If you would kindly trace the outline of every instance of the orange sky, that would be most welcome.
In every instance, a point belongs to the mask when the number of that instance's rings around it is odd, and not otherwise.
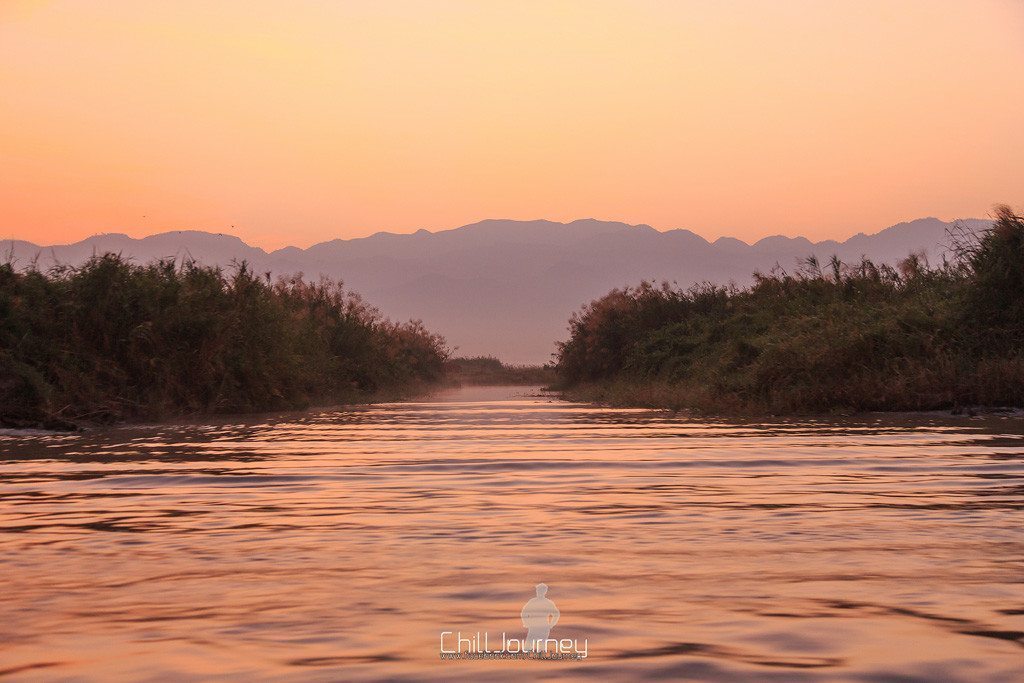
[[[304,245],[336,237],[452,227],[487,217],[566,220],[593,217],[751,239],[778,233],[837,238],[928,214],[946,218],[985,215],[996,201],[1024,205],[1024,7],[1022,0],[757,0],[436,2],[0,0],[0,236],[61,243],[108,230],[142,235],[180,227],[230,232],[261,246]]]

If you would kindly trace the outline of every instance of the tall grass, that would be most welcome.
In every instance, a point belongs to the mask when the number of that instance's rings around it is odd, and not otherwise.
[[[445,366],[446,380],[454,384],[479,385],[548,385],[557,380],[553,368],[547,365],[518,365],[502,363],[498,358],[487,356],[459,357],[450,359]]]
[[[377,392],[397,391],[440,378],[448,353],[443,339],[416,323],[392,324],[335,281],[306,282],[300,277],[275,280],[254,274],[244,263],[230,273],[189,262],[160,261],[140,266],[113,254],[95,257],[79,267],[62,266],[46,272],[0,264],[0,422],[12,425],[66,426],[85,421],[103,422],[133,418],[152,418],[185,413],[254,411],[302,407],[311,403],[361,400]]]
[[[570,321],[570,338],[560,345],[556,370],[563,385],[582,397],[626,404],[656,405],[710,412],[799,412],[939,409],[975,405],[1023,405],[1024,393],[1024,220],[1006,207],[998,207],[993,228],[979,237],[960,235],[956,260],[933,266],[914,254],[893,268],[868,261],[848,265],[835,258],[823,266],[812,257],[793,275],[780,271],[756,275],[754,285],[744,290],[704,284],[686,290],[643,282],[639,287],[616,290],[584,307]]]

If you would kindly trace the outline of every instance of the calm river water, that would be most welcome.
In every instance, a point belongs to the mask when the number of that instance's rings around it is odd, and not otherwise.
[[[474,387],[415,402],[293,415],[108,429],[77,435],[6,433],[0,440],[0,672],[17,680],[298,680],[661,679],[665,680],[1024,681],[1024,423],[1019,419],[906,416],[834,421],[702,422],[655,411],[613,409],[563,402],[528,389]],[[520,611],[542,581],[561,615],[550,635],[587,649],[585,660],[441,659],[442,631],[501,650],[503,638],[524,638]]]

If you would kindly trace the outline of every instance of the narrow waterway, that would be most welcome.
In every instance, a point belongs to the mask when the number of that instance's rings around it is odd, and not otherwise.
[[[550,679],[865,680],[1020,681],[1024,673],[1024,422],[1013,418],[873,417],[836,421],[694,421],[658,411],[615,409],[563,402],[528,388],[472,388],[413,402],[302,414],[109,429],[71,435],[7,432],[0,439],[0,671],[18,680],[173,680]],[[487,635],[487,650],[526,635],[519,612],[542,581],[561,614],[550,638],[568,639],[586,659],[444,659],[441,649],[461,649],[451,638]]]

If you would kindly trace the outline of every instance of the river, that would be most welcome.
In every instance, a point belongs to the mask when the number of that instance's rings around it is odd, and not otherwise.
[[[454,389],[420,401],[293,414],[118,427],[73,434],[5,432],[0,439],[0,671],[16,680],[518,680],[598,679],[1024,681],[1024,422],[1019,418],[901,415],[822,420],[696,421],[664,412],[567,403],[529,388]],[[525,636],[520,611],[541,582],[560,615],[550,634],[561,658],[521,658],[512,642]]]

